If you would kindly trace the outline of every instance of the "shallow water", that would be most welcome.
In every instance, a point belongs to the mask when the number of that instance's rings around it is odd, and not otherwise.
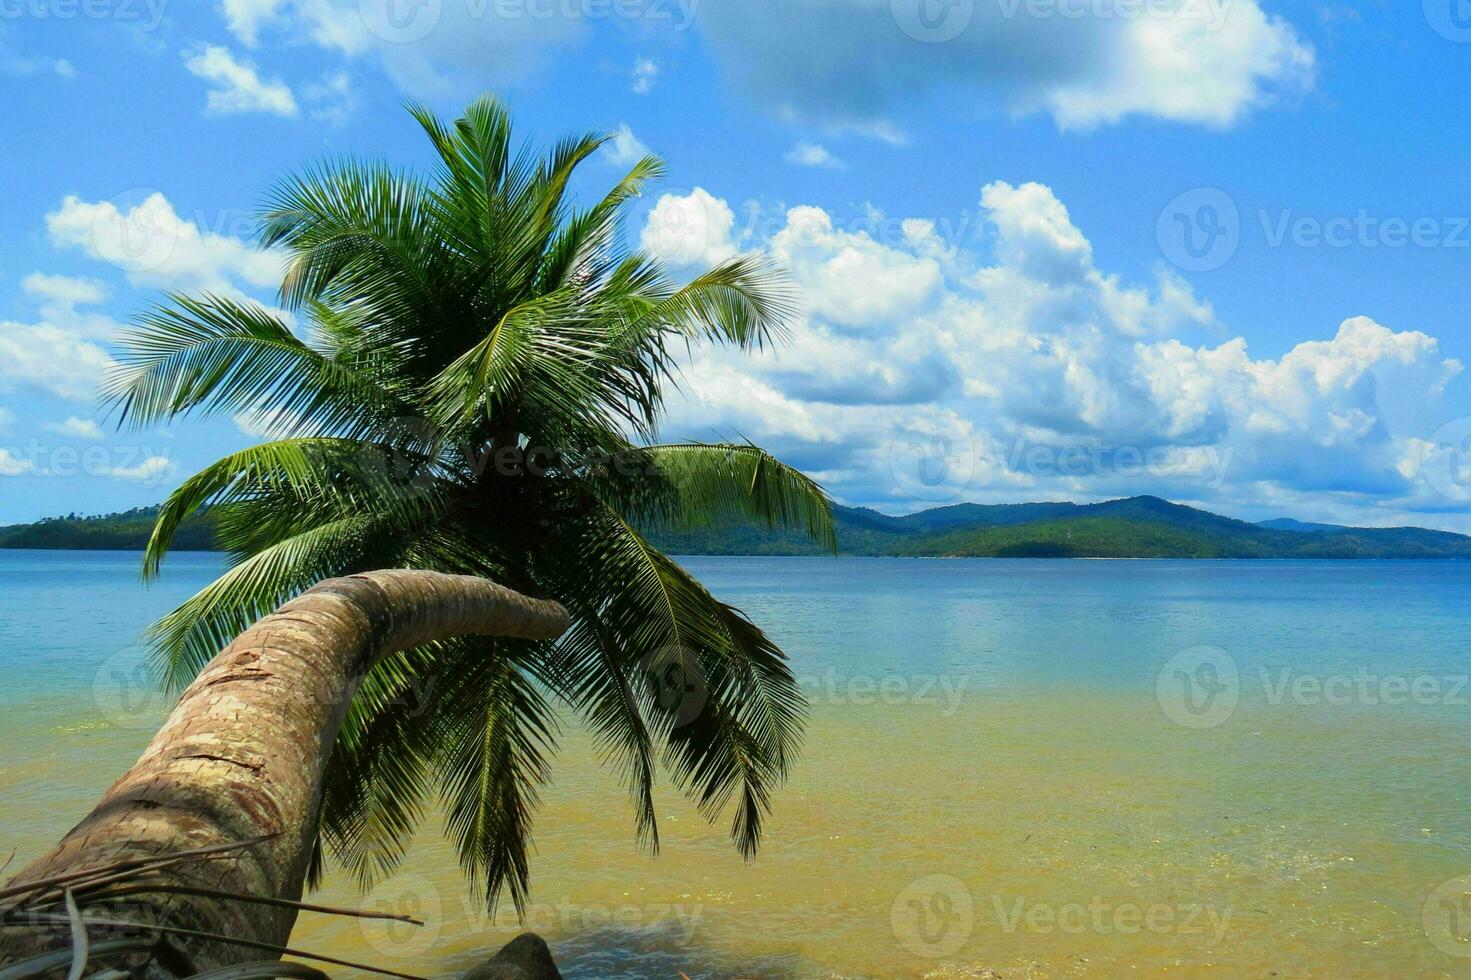
[[[665,785],[660,794],[664,851],[655,859],[636,851],[626,796],[577,731],[569,730],[538,822],[531,926],[550,939],[568,977],[857,977],[990,976],[1462,976],[1471,968],[1471,862],[1471,650],[1471,567],[1449,563],[1010,562],[693,558],[687,562],[719,595],[742,606],[786,646],[814,704],[808,738],[792,782],[778,795],[769,837],[755,863],[741,862],[721,827],[709,828]],[[57,837],[133,759],[167,706],[140,685],[134,641],[141,627],[219,570],[217,556],[176,556],[163,583],[145,591],[137,583],[135,555],[0,552],[0,827],[23,861]],[[330,883],[324,901],[421,913],[427,928],[304,916],[295,945],[426,975],[452,975],[516,934],[515,920],[485,922],[431,820],[399,873],[364,897],[343,880]]]

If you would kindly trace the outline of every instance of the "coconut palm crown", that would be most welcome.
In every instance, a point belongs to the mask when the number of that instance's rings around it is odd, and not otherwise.
[[[232,560],[228,571],[152,627],[152,644],[167,681],[177,688],[251,622],[321,579],[371,568],[406,567],[480,576],[564,604],[574,624],[558,643],[465,639],[407,651],[383,662],[363,680],[332,756],[320,807],[314,880],[332,857],[366,885],[396,866],[419,819],[437,801],[463,865],[492,908],[507,890],[519,910],[528,898],[530,827],[559,733],[557,705],[571,706],[630,787],[638,841],[657,851],[659,838],[653,795],[658,767],[713,821],[732,810],[731,836],[743,855],[755,853],[774,790],[790,769],[801,737],[805,703],[783,650],[650,542],[649,531],[741,519],[800,529],[831,548],[835,536],[828,499],[817,484],[752,444],[657,444],[665,393],[678,381],[678,355],[697,343],[753,349],[777,340],[793,308],[782,274],[757,255],[738,256],[684,283],[623,241],[621,217],[663,165],[647,156],[591,207],[579,207],[568,187],[574,173],[609,137],[593,134],[563,140],[544,153],[514,143],[507,110],[487,96],[451,124],[410,105],[438,157],[426,175],[359,160],[334,161],[283,181],[263,210],[259,243],[288,257],[277,312],[226,295],[173,296],[137,319],[104,394],[124,425],[142,426],[204,411],[253,418],[271,440],[225,457],[184,481],[162,506],[145,558],[145,576],[156,576],[182,519],[206,507]]]

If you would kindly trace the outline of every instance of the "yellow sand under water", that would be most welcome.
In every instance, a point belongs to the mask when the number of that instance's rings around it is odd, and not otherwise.
[[[1471,968],[1457,913],[1471,884],[1436,887],[1471,870],[1471,770],[1463,737],[1415,711],[1244,705],[1228,726],[1197,732],[1169,723],[1151,698],[1102,690],[1052,690],[1008,697],[973,693],[959,704],[816,704],[795,779],[776,797],[776,813],[757,861],[742,862],[722,826],[711,829],[667,784],[659,790],[663,852],[655,859],[636,851],[627,797],[581,735],[569,733],[537,821],[533,903],[526,924],[549,939],[572,977],[776,977],[1465,976]],[[319,901],[420,915],[427,927],[305,915],[292,941],[301,947],[423,975],[453,975],[519,932],[513,915],[486,922],[431,818],[400,872],[364,896],[339,879],[318,895]],[[25,859],[56,838],[135,755],[148,731],[69,725],[35,716],[11,732],[0,773],[0,822]]]

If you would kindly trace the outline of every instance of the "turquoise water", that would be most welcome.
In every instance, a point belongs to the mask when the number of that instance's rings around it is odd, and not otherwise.
[[[573,727],[539,821],[532,925],[551,939],[570,977],[846,977],[1147,975],[1461,976],[1471,972],[1471,903],[1471,714],[1471,566],[1452,563],[987,561],[697,558],[686,562],[718,595],[742,607],[785,646],[814,706],[806,750],[777,808],[762,858],[746,865],[666,787],[661,791],[666,849],[655,862],[635,851],[622,792]],[[144,626],[220,571],[218,555],[176,555],[159,585],[141,587],[135,554],[0,552],[0,826],[24,859],[55,838],[136,755],[166,706],[147,686],[135,640]],[[340,881],[327,889],[332,900],[430,911],[433,941],[414,941],[341,920],[302,921],[297,944],[432,975],[449,975],[515,933],[514,921],[484,922],[466,902],[455,862],[428,827],[398,876],[364,898]],[[1125,927],[1154,910],[1159,928]]]

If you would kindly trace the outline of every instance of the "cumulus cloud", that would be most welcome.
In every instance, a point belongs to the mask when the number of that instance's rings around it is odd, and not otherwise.
[[[702,188],[697,187],[688,194],[667,193],[661,196],[648,216],[640,235],[640,248],[673,267],[711,266],[737,255],[738,249],[735,238],[735,215],[729,205]]]
[[[767,17],[761,0],[706,0],[699,17],[716,53],[762,102],[799,121],[856,128],[886,126],[891,114],[922,98],[957,92],[974,106],[1020,113],[1047,112],[1063,128],[1090,128],[1134,115],[1224,127],[1272,99],[1298,94],[1313,81],[1314,53],[1286,20],[1268,15],[1257,0],[1180,0],[1146,4],[1117,0],[1065,3],[1012,0],[996,3],[934,5],[930,0],[848,0],[784,6],[782,17]]]
[[[0,320],[0,383],[32,386],[67,399],[92,400],[103,376],[113,365],[112,359],[102,348],[79,337],[73,332],[49,322],[26,323]]]
[[[1445,388],[1463,369],[1428,335],[1355,316],[1274,358],[1254,357],[1242,337],[1202,345],[1191,336],[1220,332],[1212,310],[1181,278],[1161,270],[1151,282],[1130,283],[1098,266],[1092,245],[1054,193],[1044,185],[994,182],[979,191],[987,250],[954,240],[933,220],[889,221],[873,213],[845,226],[821,208],[789,208],[763,245],[789,269],[803,296],[805,315],[786,346],[748,356],[713,349],[700,352],[681,400],[671,408],[670,435],[702,438],[737,433],[771,445],[796,464],[819,473],[844,500],[899,510],[964,499],[1094,498],[1148,492],[1223,506],[1270,508],[1308,492],[1358,511],[1427,506],[1417,471],[1426,437],[1442,416]],[[711,196],[694,209],[699,214],[724,213]]]
[[[285,262],[279,254],[261,251],[235,237],[208,230],[180,216],[163,194],[154,191],[137,204],[120,206],[112,201],[89,202],[70,194],[45,219],[50,241],[59,248],[77,248],[89,256],[122,269],[132,285],[158,288],[231,292],[246,288],[273,288],[280,284]]]
[[[98,342],[113,334],[119,324],[102,314],[79,307],[100,302],[107,296],[104,286],[92,280],[34,273],[21,280],[23,289],[39,306],[39,319],[32,323],[0,319],[0,388],[24,387],[75,400],[94,399],[100,382],[114,361]]]
[[[184,63],[189,72],[211,83],[207,96],[206,109],[209,114],[226,115],[259,112],[294,118],[298,112],[297,102],[289,86],[279,80],[263,79],[251,63],[237,59],[229,50],[221,46],[204,44],[184,52]]]

